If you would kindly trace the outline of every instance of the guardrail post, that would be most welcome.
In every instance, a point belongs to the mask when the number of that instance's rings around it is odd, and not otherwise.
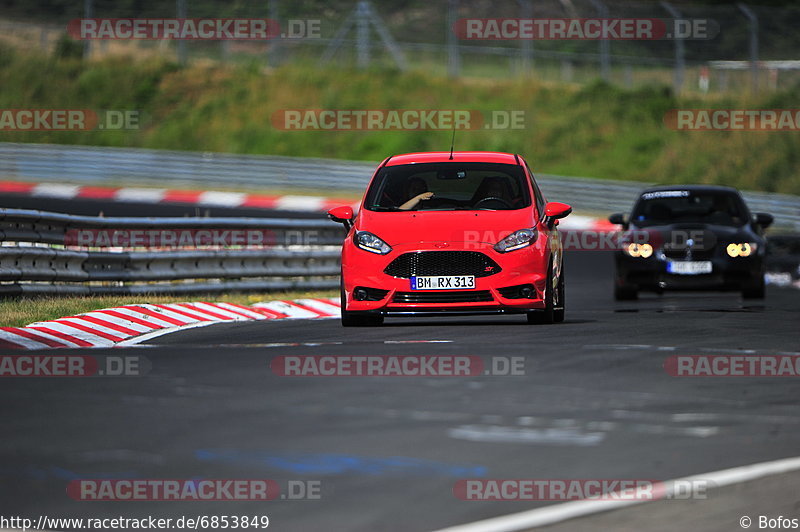
[[[528,75],[531,71],[533,60],[533,43],[532,39],[521,39],[521,69],[524,75]],[[520,5],[520,11],[521,19],[527,20],[532,18],[532,4],[531,0],[518,0]]]
[[[178,39],[176,44],[177,50],[177,57],[179,65],[185,66],[187,62],[187,53],[186,42],[182,39]],[[183,19],[187,18],[187,11],[186,0],[176,0],[176,18]]]
[[[753,93],[757,93],[759,88],[758,77],[758,59],[759,55],[758,42],[758,19],[755,13],[749,7],[742,3],[738,3],[737,6],[749,20],[749,42],[750,64],[752,89]]]
[[[84,0],[84,18],[93,18],[93,0]],[[85,39],[83,45],[83,58],[86,60],[90,58],[91,52],[91,40]]]
[[[684,40],[676,36],[672,36],[675,42],[675,66],[673,80],[674,93],[677,95],[681,92],[684,80],[685,64],[685,55]],[[681,14],[674,6],[663,0],[660,5],[675,19],[681,18]]]
[[[599,39],[600,63],[601,76],[604,81],[609,82],[610,80],[610,44],[608,38],[604,36]],[[598,18],[609,18],[609,10],[607,5],[600,0],[590,0],[590,1],[597,11]]]

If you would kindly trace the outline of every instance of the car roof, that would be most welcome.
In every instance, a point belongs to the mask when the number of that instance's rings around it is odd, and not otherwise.
[[[694,191],[727,192],[730,193],[738,193],[739,191],[733,187],[717,185],[693,184],[678,184],[676,185],[661,185],[648,188],[642,191],[642,194],[650,192],[683,190]]]
[[[402,154],[393,156],[389,158],[385,165],[390,166],[409,164],[445,162],[481,162],[511,164],[516,165],[521,164],[516,155],[510,153],[473,151],[465,152],[453,152],[451,161],[449,151],[447,152],[425,152]]]

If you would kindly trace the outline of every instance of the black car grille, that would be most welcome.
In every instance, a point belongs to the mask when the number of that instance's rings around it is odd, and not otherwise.
[[[480,252],[468,251],[429,251],[425,252],[412,252],[401,255],[391,262],[383,272],[389,275],[400,278],[410,278],[414,276],[454,275],[471,275],[477,277],[485,277],[501,272],[500,266],[488,256]]]
[[[396,292],[392,301],[399,303],[461,303],[484,302],[492,302],[493,298],[490,291],[485,290],[479,291],[451,291],[429,292]]]
[[[665,257],[670,259],[679,260],[687,260],[687,250],[686,246],[678,248],[678,247],[669,248],[665,246],[663,249]],[[713,258],[715,253],[713,246],[711,249],[702,249],[692,248],[691,253],[691,260],[705,260]]]

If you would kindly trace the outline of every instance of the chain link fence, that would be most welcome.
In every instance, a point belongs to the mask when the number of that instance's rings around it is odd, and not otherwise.
[[[37,2],[10,2],[5,15],[15,19],[0,22],[3,41],[51,49],[66,30],[68,21],[83,17],[108,18],[269,18],[280,23],[281,37],[267,40],[176,41],[158,40],[110,40],[84,41],[85,53],[92,57],[116,53],[151,54],[175,58],[182,62],[213,61],[256,63],[271,66],[289,63],[316,65],[414,69],[441,75],[498,78],[526,76],[537,80],[582,83],[602,77],[613,83],[630,87],[654,83],[670,84],[680,91],[719,92],[749,89],[763,91],[795,86],[800,80],[799,65],[775,61],[796,59],[800,50],[800,5],[776,7],[738,4],[711,5],[659,2],[636,3],[617,0],[519,0],[473,1],[460,0],[391,2],[382,0],[360,1],[269,0],[257,3],[227,3],[214,0],[178,0],[175,4],[151,1],[115,2],[108,0],[86,0],[82,2],[48,3],[49,10],[37,9]],[[460,40],[451,27],[463,18],[579,19],[584,18],[706,19],[720,30],[713,38],[689,40]],[[39,23],[44,15],[49,23]]]

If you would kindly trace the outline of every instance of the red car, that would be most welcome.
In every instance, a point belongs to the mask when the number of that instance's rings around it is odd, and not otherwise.
[[[492,152],[432,152],[391,156],[380,164],[372,178],[357,215],[346,205],[327,212],[332,220],[343,223],[348,232],[342,251],[341,314],[343,326],[382,325],[385,316],[514,313],[526,314],[529,323],[552,323],[564,320],[564,281],[561,246],[556,227],[557,220],[571,213],[571,206],[562,203],[546,202],[525,160],[518,155]]]

